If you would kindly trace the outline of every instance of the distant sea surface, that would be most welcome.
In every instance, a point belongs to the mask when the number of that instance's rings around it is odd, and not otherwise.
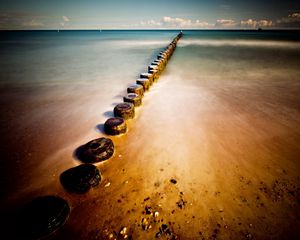
[[[179,31],[104,31],[22,31],[0,32],[0,86],[45,85],[78,84],[87,84],[95,82],[102,84],[108,81],[113,84],[117,81],[127,81],[136,77],[139,73],[171,39]],[[250,67],[256,61],[264,61],[266,54],[261,55],[261,50],[266,53],[286,52],[286,57],[294,56],[293,52],[298,51],[300,43],[299,31],[194,31],[184,31],[185,35],[179,46],[188,50],[181,54],[176,58],[194,58],[195,63],[201,60],[201,64],[210,64],[212,60],[221,62],[228,61],[233,51],[239,55],[241,61]],[[277,48],[276,52],[271,51]]]

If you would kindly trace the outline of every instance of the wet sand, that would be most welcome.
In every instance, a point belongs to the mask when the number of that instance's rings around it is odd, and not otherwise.
[[[18,208],[33,197],[48,194],[59,195],[68,201],[72,209],[69,219],[61,229],[45,239],[108,239],[110,234],[126,226],[133,239],[154,239],[162,224],[167,224],[171,232],[181,239],[297,239],[300,232],[299,182],[300,122],[300,99],[299,72],[291,73],[287,79],[282,71],[273,70],[273,75],[266,72],[243,76],[244,82],[226,78],[226,74],[190,75],[183,68],[178,68],[176,53],[157,84],[145,95],[142,107],[138,108],[135,119],[128,121],[129,132],[125,135],[111,138],[116,146],[115,155],[108,161],[97,164],[102,174],[102,184],[83,195],[71,194],[65,191],[59,181],[59,175],[65,170],[81,163],[72,155],[77,147],[94,138],[106,135],[101,132],[104,121],[110,115],[114,105],[119,102],[126,86],[111,87],[104,95],[99,94],[101,86],[85,86],[58,88],[53,87],[33,89],[4,89],[1,97],[2,129],[5,162],[1,164],[2,211],[9,219],[5,233],[14,238],[11,223]],[[156,217],[145,212],[150,208],[160,214]]]

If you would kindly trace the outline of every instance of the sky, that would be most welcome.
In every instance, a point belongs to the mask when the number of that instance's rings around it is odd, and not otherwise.
[[[0,0],[0,29],[4,30],[23,29],[233,29],[274,28],[300,28],[300,0],[254,0],[248,1],[226,0],[149,0],[145,1],[141,0]]]

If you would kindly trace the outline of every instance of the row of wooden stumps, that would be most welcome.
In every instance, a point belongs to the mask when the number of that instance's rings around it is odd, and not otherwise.
[[[181,31],[166,48],[158,54],[157,58],[148,66],[148,72],[140,74],[140,78],[136,79],[136,83],[127,88],[127,94],[123,99],[124,102],[116,105],[114,109],[114,117],[107,120],[104,125],[105,134],[114,135],[123,134],[127,132],[126,120],[134,118],[135,114],[135,107],[139,107],[142,103],[142,99],[144,95],[157,80],[165,68],[176,47],[178,40],[183,36]],[[56,230],[65,223],[70,213],[69,203],[60,197],[56,196],[43,196],[35,199],[26,205],[20,212],[18,219],[18,226],[22,231],[22,236],[25,236],[25,239],[37,239],[50,234]],[[91,188],[97,186],[101,180],[101,174],[97,167],[91,164],[107,160],[112,157],[114,153],[114,145],[111,139],[102,137],[93,140],[85,144],[79,148],[76,153],[77,157],[84,163],[76,167],[67,170],[60,175],[60,182],[67,191],[80,194],[85,193]]]

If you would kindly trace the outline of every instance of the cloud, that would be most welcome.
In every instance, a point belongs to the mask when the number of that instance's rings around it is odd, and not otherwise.
[[[247,20],[243,20],[239,22],[232,19],[218,19],[214,24],[203,21],[197,20],[193,20],[186,18],[180,18],[165,16],[159,21],[152,20],[144,21],[139,22],[141,27],[148,28],[164,28],[187,29],[215,29],[213,28],[222,29],[247,28],[255,28],[262,27],[266,28],[274,26],[274,23],[270,20],[264,20],[266,19],[258,20],[249,19]],[[300,18],[300,13],[299,16]]]
[[[71,20],[66,16],[62,16],[62,18],[65,22],[69,22]]]
[[[26,12],[0,12],[0,29],[6,30],[23,29],[37,29],[41,28],[45,26],[45,20],[46,20],[44,16],[34,15],[30,14]]]
[[[300,28],[300,13],[297,12],[295,13],[290,14],[286,17],[284,17],[278,20],[276,25],[280,27],[295,28]]]
[[[146,21],[142,21],[141,20],[140,25],[144,26],[153,27],[161,26],[161,22],[160,22],[153,20],[150,20]]]
[[[194,21],[190,19],[182,18],[173,18],[168,16],[164,16],[162,20],[162,24],[167,27],[182,28],[207,28],[212,26],[212,25],[206,22],[198,20]]]
[[[217,21],[214,26],[217,28],[233,28],[237,26],[237,24],[234,20],[230,19],[221,19],[217,20]]]
[[[41,22],[34,19],[30,20],[32,21],[27,22],[23,22],[23,26],[28,27],[41,27],[45,25]]]
[[[203,21],[197,20],[194,21],[190,19],[184,18],[176,18],[168,16],[164,16],[160,21],[151,20],[145,21],[141,21],[140,24],[143,27],[151,27],[168,28],[183,29],[202,28],[208,28],[213,26],[213,25]]]
[[[69,24],[66,23],[70,22],[70,18],[69,18],[66,16],[62,16],[63,21],[61,22],[60,23],[61,27],[64,27]]]
[[[270,20],[255,20],[250,19],[246,20],[242,20],[240,23],[240,27],[247,28],[252,28],[265,27],[269,27],[273,26],[273,22]]]

